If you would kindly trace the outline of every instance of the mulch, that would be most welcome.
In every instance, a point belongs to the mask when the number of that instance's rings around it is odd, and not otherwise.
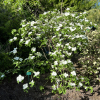
[[[39,89],[39,86],[45,84],[46,80],[45,79],[46,76],[48,76],[48,74],[42,75],[40,79],[41,80],[36,79],[38,80],[34,79],[36,81],[35,85],[36,83],[36,87],[32,87],[31,89],[31,86],[28,93],[25,93],[23,90],[23,84],[28,83],[28,77],[26,76],[23,83],[19,83],[19,84],[17,83],[16,78],[18,75],[16,74],[11,76],[11,80],[10,82],[7,78],[5,79],[4,80],[0,85],[0,100],[100,100],[100,87],[98,83],[94,84],[91,84],[92,87],[93,85],[93,90],[94,90],[92,94],[91,95],[90,90],[86,92],[84,89],[79,90],[81,91],[77,91],[74,89],[70,89],[66,90],[66,94],[54,94],[50,91],[52,91],[52,87],[50,87],[54,84],[49,81],[45,87],[45,91],[41,92]]]

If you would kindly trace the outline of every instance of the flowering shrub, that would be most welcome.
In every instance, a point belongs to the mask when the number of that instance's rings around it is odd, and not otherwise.
[[[86,77],[78,76],[77,78],[77,73],[72,61],[69,59],[73,56],[72,53],[77,53],[78,48],[79,49],[82,50],[83,47],[84,49],[87,44],[88,46],[88,39],[83,31],[86,29],[84,28],[88,26],[92,26],[95,24],[91,24],[90,21],[85,18],[86,12],[85,12],[79,16],[76,15],[78,15],[77,13],[73,14],[72,14],[69,12],[70,8],[67,8],[65,13],[62,13],[62,15],[56,10],[51,12],[49,11],[39,15],[39,20],[34,21],[30,22],[26,22],[24,19],[21,24],[22,26],[18,31],[18,32],[14,33],[14,36],[17,37],[19,35],[21,35],[21,39],[18,39],[19,41],[19,46],[22,46],[24,43],[26,47],[32,47],[30,51],[29,57],[25,59],[20,61],[18,60],[19,58],[17,57],[16,59],[17,61],[14,60],[14,64],[16,64],[16,71],[13,72],[17,74],[17,70],[21,70],[20,69],[21,64],[25,63],[26,64],[32,64],[28,67],[26,67],[27,71],[27,72],[31,72],[35,74],[34,75],[33,77],[39,78],[40,76],[40,74],[44,74],[46,69],[42,66],[44,65],[50,70],[50,74],[47,79],[51,79],[51,82],[56,83],[52,86],[53,88],[52,92],[55,93],[58,91],[60,95],[62,92],[63,94],[66,93],[66,89],[69,87],[70,88],[76,87],[76,90],[79,90],[81,86],[88,90],[89,89],[91,89],[91,92],[93,92],[93,88],[91,86],[87,86],[89,85],[89,79]],[[49,60],[46,56],[42,48],[46,46],[48,46],[49,52],[48,54],[49,58]],[[27,83],[23,85],[23,89],[27,92],[28,85]],[[21,82],[24,78],[20,76],[17,79],[18,82]],[[33,78],[32,77],[32,81],[28,84],[32,84],[30,85],[33,86],[35,82]],[[41,49],[42,51],[42,53],[38,51],[37,53],[37,47]],[[11,43],[15,40],[11,38],[9,42]],[[44,89],[44,87],[42,86],[40,86],[40,90]],[[15,55],[17,53],[15,49],[14,52]],[[50,49],[50,48],[52,48],[51,52]],[[63,70],[66,69],[67,71]],[[16,40],[18,38],[14,39]],[[67,59],[64,58],[67,57]]]

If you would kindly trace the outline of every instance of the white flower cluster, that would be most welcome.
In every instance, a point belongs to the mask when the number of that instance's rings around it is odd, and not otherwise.
[[[37,52],[36,54],[37,56],[41,56],[43,55],[39,52]]]
[[[69,75],[66,73],[62,74],[66,77],[65,78]]]
[[[74,87],[75,87],[75,85],[77,84],[73,83],[68,84],[72,86]]]
[[[17,40],[17,37],[13,37],[15,38],[9,40],[9,42],[13,42],[13,41]]]
[[[26,41],[25,44],[28,44],[30,41],[30,39]]]
[[[16,48],[17,50],[17,48],[18,47],[14,48],[15,49],[9,53],[12,53],[13,52],[15,55],[17,52]]]
[[[16,79],[17,79],[17,82],[22,82],[20,81],[24,80],[24,76],[19,75]],[[23,89],[26,89],[28,87],[28,83],[27,83],[23,85]],[[29,83],[33,84],[35,82],[33,80]],[[39,74],[37,73],[36,73],[37,75]]]
[[[32,26],[36,23],[38,22],[32,21],[31,23],[31,27]]]
[[[34,72],[35,75],[33,76],[38,76],[40,74],[39,70],[38,72]]]
[[[36,50],[35,46],[34,48],[33,46],[31,49],[32,52],[35,52]]]
[[[18,60],[22,61],[23,59],[18,57],[14,57],[14,60]]]
[[[51,74],[52,76],[56,76],[57,74],[57,73],[53,71]]]
[[[23,39],[20,39],[20,42],[23,42]]]
[[[25,77],[20,75],[17,77],[17,81],[21,82],[24,78]]]
[[[70,73],[74,76],[75,75],[76,77],[76,73],[77,72],[73,71]]]
[[[2,77],[6,76],[4,75],[4,74],[0,76]]]

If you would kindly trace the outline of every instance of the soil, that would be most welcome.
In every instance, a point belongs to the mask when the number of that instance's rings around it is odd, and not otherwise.
[[[6,77],[0,85],[0,100],[100,100],[100,88],[99,83],[94,83],[94,82],[90,85],[93,86],[93,92],[91,95],[90,90],[86,92],[85,89],[81,88],[80,91],[76,91],[74,87],[74,89],[68,89],[66,90],[66,94],[54,94],[50,91],[52,91],[52,87],[50,87],[54,84],[52,83],[49,81],[48,81],[46,86],[45,87],[45,91],[42,91],[42,93],[39,89],[39,86],[42,85],[44,85],[46,82],[45,77],[49,75],[48,74],[42,75],[40,78],[40,80],[36,79],[34,79],[36,86],[37,87],[32,87],[31,89],[31,86],[28,93],[25,93],[23,90],[23,84],[28,83],[28,77],[26,76],[23,83],[19,83],[19,84],[17,83],[16,78],[18,75],[16,74],[11,76],[11,81],[9,81]]]

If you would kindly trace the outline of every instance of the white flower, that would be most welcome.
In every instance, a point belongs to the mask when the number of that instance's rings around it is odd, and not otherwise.
[[[24,59],[20,58],[18,59],[21,61]]]
[[[12,42],[14,40],[12,39],[8,40]]]
[[[54,68],[57,70],[57,67]]]
[[[69,46],[69,43],[65,44],[65,45]]]
[[[39,56],[43,56],[42,55],[40,52],[37,52],[38,57]]]
[[[92,25],[92,22],[89,23]]]
[[[22,40],[24,39],[20,39],[20,42],[24,41]]]
[[[62,24],[59,24],[59,27],[62,27]]]
[[[74,26],[74,25],[71,21],[70,25]]]
[[[27,19],[23,20],[20,22],[25,22],[26,20]]]
[[[75,86],[75,83],[71,83],[68,85]]]
[[[34,26],[35,29],[37,26]]]
[[[16,52],[17,54],[17,50],[13,50],[14,55]]]
[[[29,32],[28,35],[29,35],[33,32]]]
[[[73,71],[70,73],[74,76],[75,75],[76,77],[76,73],[77,72]]]
[[[60,65],[62,65],[64,61],[65,60],[61,60],[60,63]]]
[[[84,80],[84,78],[80,78],[83,80]]]
[[[76,47],[72,47],[72,51],[75,51],[76,49]]]
[[[67,63],[71,63],[71,60],[69,59],[67,59]]]
[[[67,64],[67,61],[63,61],[63,64]]]
[[[28,58],[25,58],[26,61]]]
[[[67,53],[68,57],[69,56],[73,53]]]
[[[68,8],[65,10],[70,10],[70,8]]]
[[[27,44],[31,41],[29,40],[28,40],[24,43]]]
[[[48,13],[46,12],[42,13],[45,15]]]
[[[65,15],[66,16],[70,15],[70,13],[68,12],[66,12]]]
[[[83,14],[86,14],[86,12],[83,12]]]
[[[57,36],[53,36],[52,39],[56,37]]]
[[[4,75],[0,76],[3,77],[4,77]]]
[[[56,90],[56,86],[54,84],[53,86],[53,90]]]
[[[62,39],[58,40],[60,41],[64,40]]]
[[[32,56],[32,54],[28,54],[31,56]]]
[[[15,40],[17,40],[17,37],[12,38]]]
[[[66,56],[64,55],[60,55],[60,57],[64,58]]]
[[[75,38],[79,38],[81,36],[77,35],[76,36]]]
[[[32,59],[36,56],[32,56],[31,59]]]
[[[36,51],[36,48],[34,47],[30,49],[33,51]]]
[[[65,46],[61,45],[62,48]]]
[[[75,30],[77,29],[75,28],[73,29],[72,27],[69,27],[72,32]]]
[[[61,35],[62,34],[57,35],[60,37]]]
[[[23,85],[23,89],[26,89],[28,87],[28,83],[27,83]]]
[[[84,88],[87,89],[87,87]]]
[[[51,65],[52,68],[54,68],[54,65]]]
[[[59,78],[55,78],[56,82],[60,82],[60,79]]]
[[[74,16],[75,18],[75,14],[71,14],[73,18]]]
[[[56,76],[57,74],[57,73],[53,71],[52,74],[52,76]]]
[[[20,75],[17,77],[17,81],[21,82],[24,78],[24,77]]]
[[[62,74],[66,77],[69,75],[66,73]]]
[[[32,21],[31,23],[31,27],[32,26],[37,22]]]
[[[31,82],[32,83],[34,83],[33,79]]]
[[[54,61],[54,65],[58,65],[58,61]]]
[[[96,69],[100,70],[100,67],[99,67]]]
[[[96,26],[97,26],[97,24],[93,24]]]
[[[58,31],[60,30],[60,27],[59,27],[55,30]]]
[[[27,25],[22,25],[22,27],[25,27]]]
[[[19,6],[18,11],[22,9],[20,8]]]
[[[38,76],[40,74],[39,70],[38,72],[34,72],[35,76]]]
[[[68,46],[69,49],[71,49],[71,46]]]
[[[87,22],[90,20],[85,20]]]
[[[62,44],[57,43],[56,47],[58,47]]]
[[[83,85],[80,81],[78,86],[81,87]]]
[[[92,63],[95,65],[96,63],[96,61]]]
[[[79,26],[82,28],[80,29],[83,29],[83,25]]]
[[[81,43],[79,42],[76,44],[81,45]]]
[[[18,60],[20,58],[18,57],[14,57],[15,60]]]
[[[90,27],[86,27],[85,29],[92,29]]]

